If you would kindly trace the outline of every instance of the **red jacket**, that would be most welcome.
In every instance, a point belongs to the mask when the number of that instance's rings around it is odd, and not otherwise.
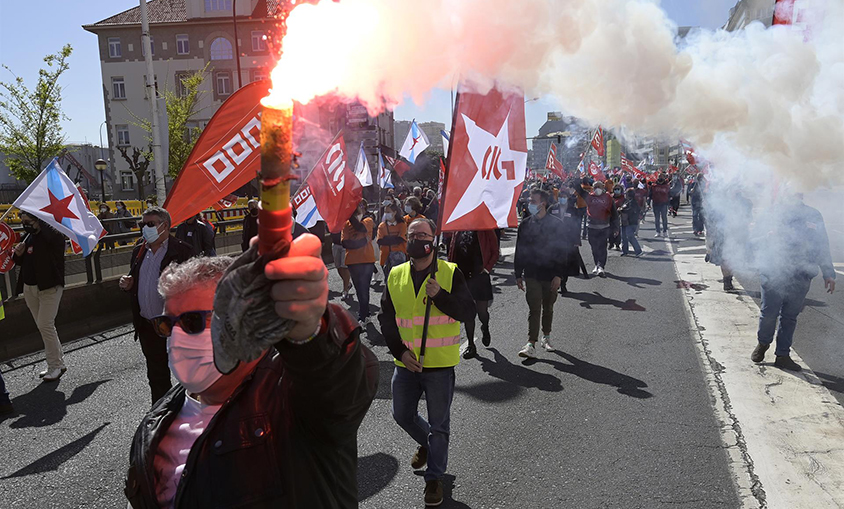
[[[611,219],[613,207],[613,200],[611,196],[606,193],[604,193],[598,196],[593,193],[586,196],[587,208],[587,213],[589,217],[602,222],[607,222]]]

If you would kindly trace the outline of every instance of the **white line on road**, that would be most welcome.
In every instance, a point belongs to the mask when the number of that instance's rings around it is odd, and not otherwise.
[[[722,436],[734,467],[743,507],[762,507],[763,503],[770,508],[844,507],[844,418],[844,410],[809,369],[794,375],[772,367],[773,348],[769,349],[765,364],[755,365],[748,357],[755,346],[759,309],[751,298],[736,299],[736,294],[719,291],[721,272],[713,265],[705,262],[701,254],[676,254],[674,260],[677,277],[708,286],[707,291],[686,290],[686,304],[697,346],[712,393],[716,401],[716,415],[722,422]],[[805,366],[804,362],[792,351],[793,360]]]

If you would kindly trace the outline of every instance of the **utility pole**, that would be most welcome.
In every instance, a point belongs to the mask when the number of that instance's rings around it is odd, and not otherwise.
[[[151,121],[153,142],[153,158],[155,186],[158,206],[163,205],[166,200],[166,189],[162,164],[164,160],[162,151],[158,112],[157,95],[155,88],[155,77],[153,65],[151,41],[149,31],[149,21],[146,0],[140,0],[140,9],[142,29],[142,43],[145,53],[145,61],[147,70],[146,81],[147,96],[150,103],[152,117]]]

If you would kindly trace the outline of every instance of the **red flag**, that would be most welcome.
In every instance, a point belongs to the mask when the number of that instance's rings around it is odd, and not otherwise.
[[[15,266],[15,264],[12,258],[12,248],[19,240],[18,234],[11,229],[5,222],[0,222],[0,273],[5,274]]]
[[[236,195],[230,194],[222,198],[212,205],[213,208],[218,211],[228,208],[230,208],[236,205],[238,198]]]
[[[362,196],[362,185],[352,170],[348,167],[346,149],[342,131],[340,131],[319,159],[303,184],[308,186],[314,198],[317,209],[331,233],[340,233],[358,205]]]
[[[515,206],[524,182],[527,159],[524,95],[502,92],[494,88],[487,94],[461,93],[458,98],[450,149],[451,154],[443,195],[441,231],[482,230],[516,226],[518,222]]]
[[[171,213],[172,223],[176,225],[200,212],[254,179],[260,167],[260,99],[268,95],[270,83],[267,79],[245,85],[229,97],[214,114],[197,141],[174,184],[163,206]]]
[[[669,169],[668,174],[671,175],[679,171],[679,168],[673,165],[669,165]]]
[[[393,169],[399,176],[403,176],[405,173],[411,169],[411,166],[403,160],[399,158],[395,158],[382,154],[387,161],[393,168]]]
[[[604,139],[602,129],[599,125],[591,142],[591,146],[595,149],[597,154],[602,157],[605,155],[604,143]]]
[[[552,143],[549,148],[549,152],[547,158],[546,165],[545,169],[549,170],[562,179],[566,178],[565,172],[561,163],[556,156],[556,146]]]
[[[598,181],[605,181],[606,177],[600,169],[596,162],[592,161],[589,165],[589,172],[592,177],[593,178]]]
[[[440,164],[438,176],[438,192],[437,197],[438,201],[442,200],[443,187],[444,183],[445,173],[446,171],[443,158],[440,158]],[[430,218],[436,220],[438,219]]]
[[[646,181],[649,182],[655,183],[657,181],[658,175],[655,173],[649,173],[645,178]]]
[[[775,25],[789,25],[793,24],[794,6],[796,0],[776,0],[775,5],[773,23]]]

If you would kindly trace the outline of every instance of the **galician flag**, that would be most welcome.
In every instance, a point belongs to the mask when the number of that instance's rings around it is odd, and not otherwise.
[[[34,215],[78,244],[82,249],[84,256],[88,256],[95,248],[104,231],[103,227],[96,216],[89,209],[76,186],[60,167],[55,157],[42,172],[18,198],[13,205],[17,208]]]
[[[312,228],[318,221],[322,220],[322,216],[319,214],[314,197],[307,183],[301,187],[292,200],[295,209],[297,214],[296,221],[306,228]]]
[[[424,132],[419,128],[414,118],[411,124],[411,126],[406,139],[399,153],[403,157],[408,160],[411,164],[415,164],[417,156],[427,148],[430,144],[428,139]]]
[[[391,181],[392,179],[391,177],[392,173],[386,166],[382,155],[379,149],[379,172],[378,183],[379,187],[386,189],[387,188],[395,188]]]
[[[367,187],[373,185],[372,175],[365,152],[364,151],[363,142],[361,142],[359,153],[354,173],[363,187]]]
[[[443,130],[441,130],[441,134],[443,142],[444,152],[444,156],[448,158],[449,142],[449,137],[447,133]]]

